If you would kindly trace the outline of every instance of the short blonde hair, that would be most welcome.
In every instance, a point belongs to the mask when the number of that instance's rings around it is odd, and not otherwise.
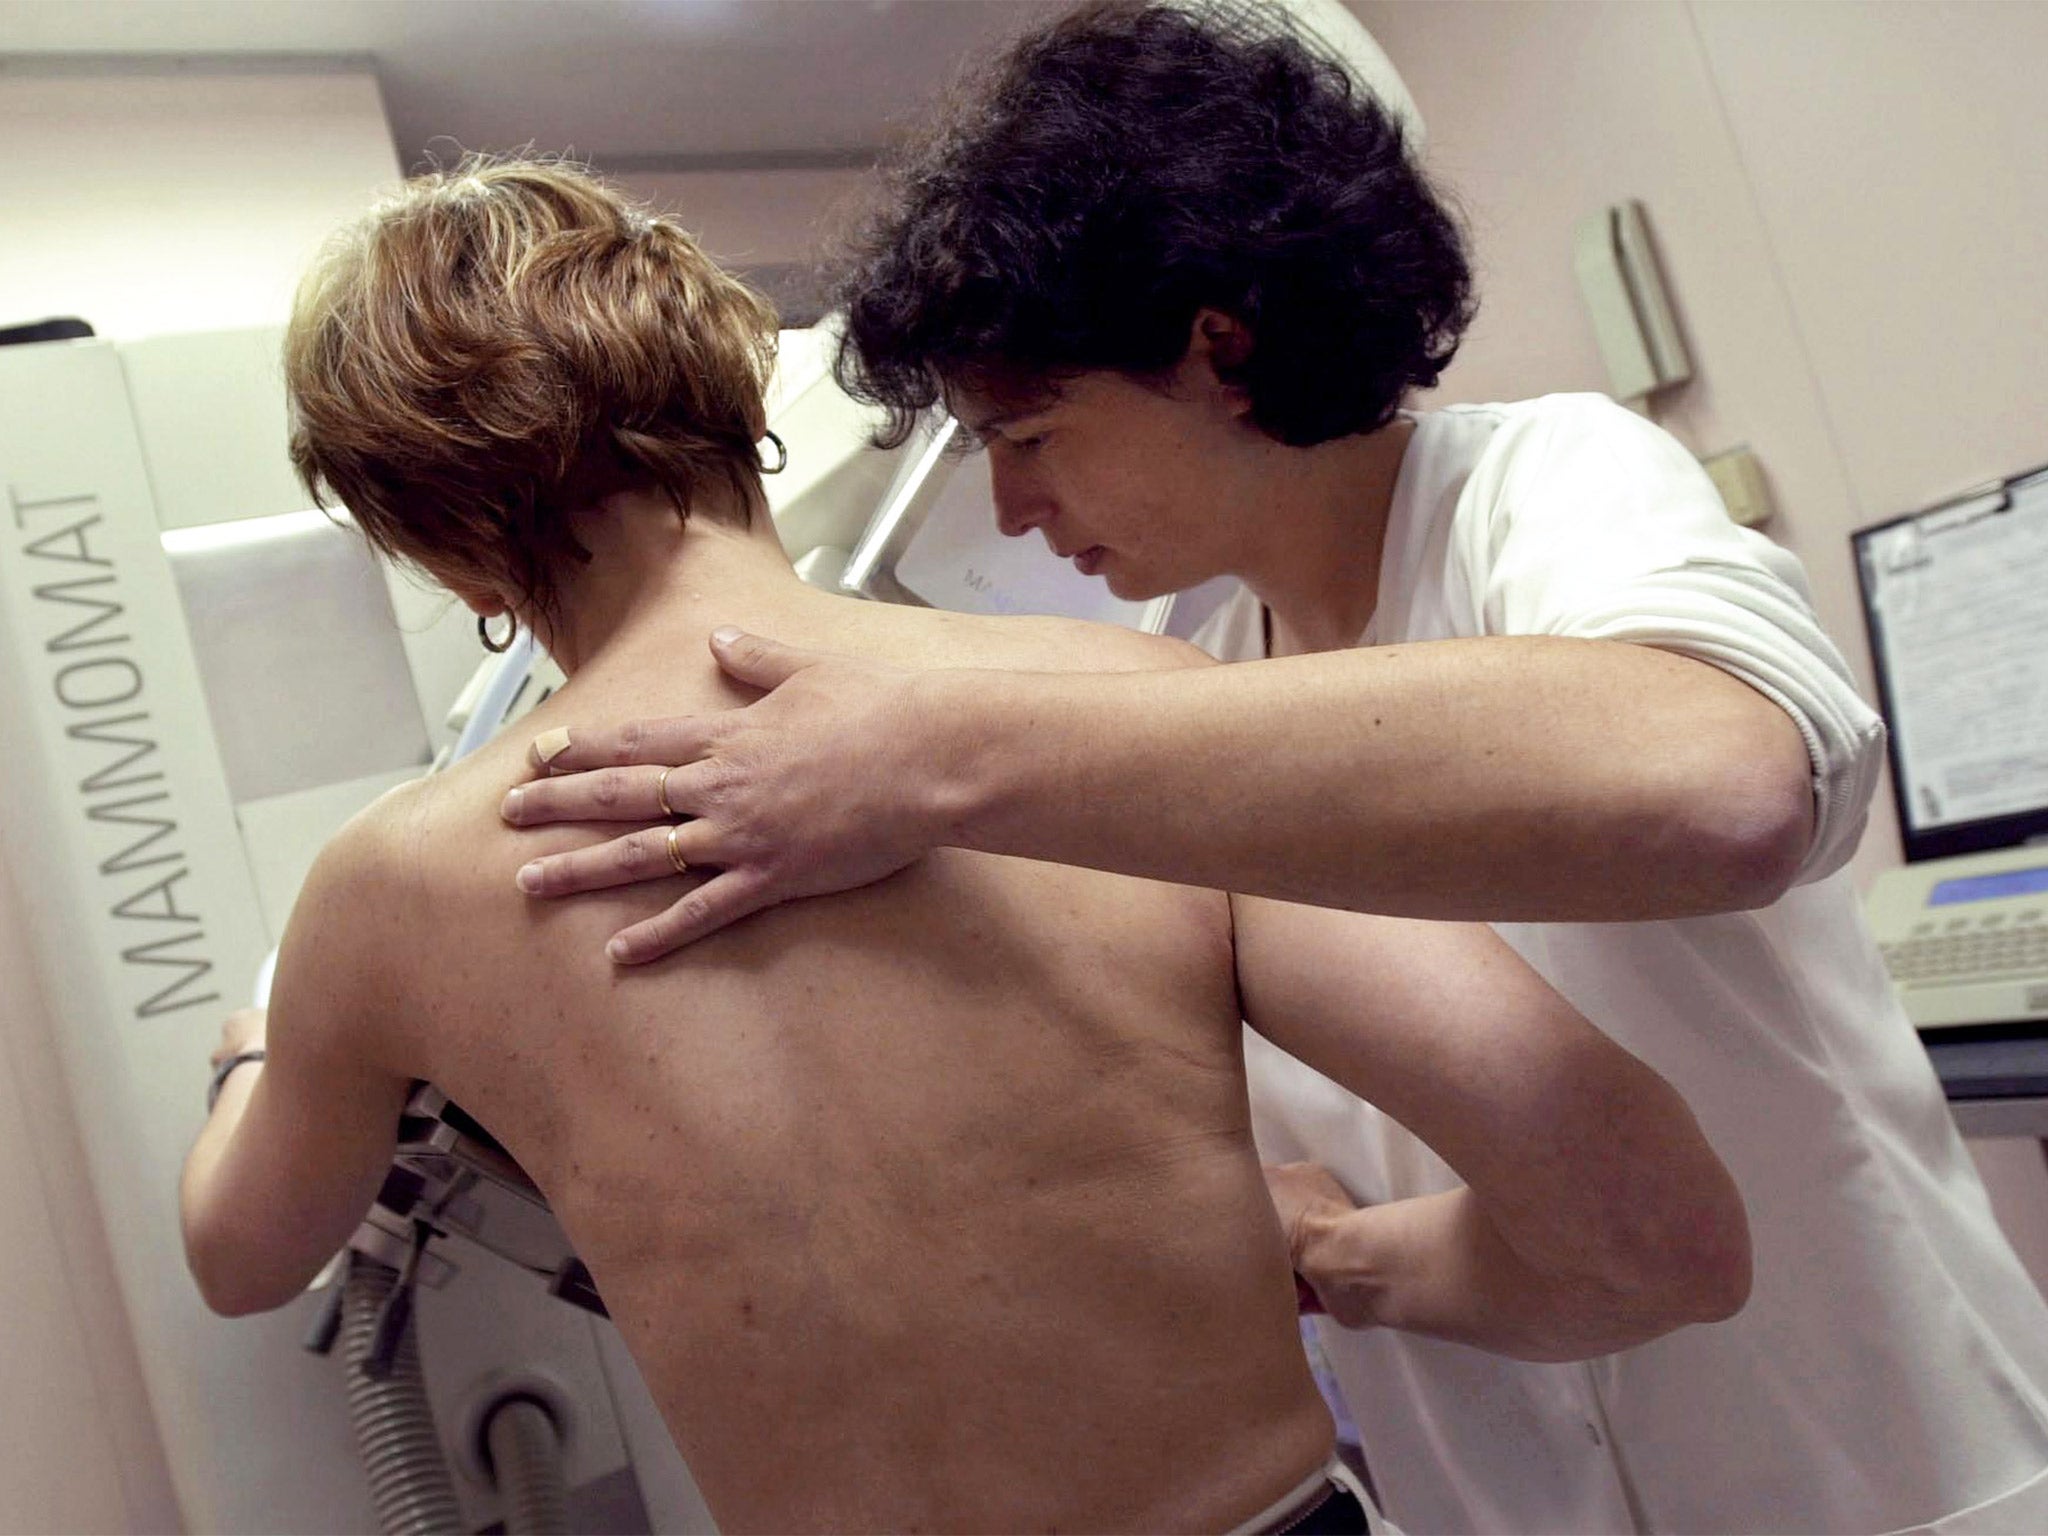
[[[590,558],[571,532],[568,514],[628,487],[664,492],[684,516],[714,487],[747,518],[760,500],[758,442],[766,429],[763,392],[778,335],[773,307],[710,260],[681,226],[634,203],[582,170],[564,164],[471,158],[454,170],[420,177],[333,239],[300,288],[285,341],[285,374],[292,407],[291,458],[317,503],[344,505],[376,548],[444,580],[514,596],[552,613],[564,564]]]

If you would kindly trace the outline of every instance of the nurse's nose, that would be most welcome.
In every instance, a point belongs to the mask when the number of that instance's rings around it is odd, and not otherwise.
[[[1049,521],[1052,513],[1051,499],[1031,484],[1031,476],[1011,463],[1011,456],[999,444],[989,452],[992,491],[998,529],[1005,536],[1018,538]]]

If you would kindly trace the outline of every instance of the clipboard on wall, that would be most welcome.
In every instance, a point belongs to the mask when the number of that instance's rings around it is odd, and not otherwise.
[[[1910,862],[2007,847],[2048,837],[2048,465],[1993,486],[1852,534],[1852,543],[1883,713],[1890,728],[1889,750],[1905,858]]]

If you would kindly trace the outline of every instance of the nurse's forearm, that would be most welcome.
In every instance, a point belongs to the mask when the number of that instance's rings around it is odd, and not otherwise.
[[[934,673],[936,731],[957,733],[946,751],[945,809],[956,845],[1322,905],[1423,917],[1504,920],[1599,920],[1676,916],[1768,905],[1788,884],[1812,836],[1811,766],[1791,717],[1737,679],[1701,662],[1630,644],[1548,637],[1435,642],[1167,672],[1005,675]]]
[[[1728,1309],[1690,1304],[1690,1298],[1669,1288],[1632,1289],[1605,1282],[1596,1274],[1560,1275],[1530,1264],[1501,1236],[1469,1189],[1367,1207],[1321,1223],[1305,1242],[1297,1265],[1335,1318],[1350,1327],[1384,1326],[1444,1339],[1528,1361],[1564,1361],[1590,1358],[1642,1344],[1685,1324],[1725,1317]]]

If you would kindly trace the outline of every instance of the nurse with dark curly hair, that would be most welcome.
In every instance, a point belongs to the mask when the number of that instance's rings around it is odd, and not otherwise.
[[[1657,427],[1598,395],[1411,410],[1451,360],[1475,306],[1463,235],[1393,118],[1340,68],[1274,29],[1168,6],[1116,4],[1079,11],[1015,45],[906,162],[847,282],[842,383],[886,411],[890,438],[942,406],[986,449],[1002,531],[1033,533],[1128,600],[1234,575],[1243,586],[1196,638],[1227,665],[1161,673],[1022,676],[887,668],[743,635],[713,642],[724,669],[765,696],[732,715],[581,728],[539,744],[544,773],[518,795],[520,821],[647,814],[662,770],[684,857],[719,872],[664,913],[618,934],[613,958],[642,963],[770,905],[878,879],[940,845],[977,849],[1235,891],[1241,935],[1289,902],[1395,916],[1485,920],[1592,1020],[1678,1086],[1738,1179],[1754,1226],[1755,1291],[1739,1316],[1578,1365],[1519,1362],[1386,1326],[1376,1206],[1456,1187],[1456,1176],[1393,1120],[1253,1038],[1246,1053],[1269,1178],[1390,1518],[1417,1531],[2048,1531],[2048,1310],[2004,1240],[1841,872],[1862,832],[1883,732],[1815,618],[1795,559],[1729,519],[1697,462]],[[521,886],[549,898],[662,871],[657,832],[530,865]]]

